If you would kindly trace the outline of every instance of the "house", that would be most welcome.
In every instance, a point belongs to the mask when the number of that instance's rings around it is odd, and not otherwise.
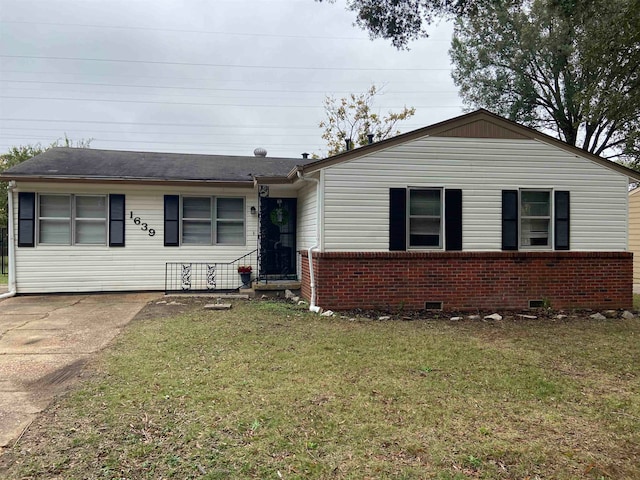
[[[231,289],[241,286],[236,267],[251,264],[253,279],[269,283],[281,279],[300,280],[302,295],[311,301],[311,309],[393,308],[458,310],[550,306],[554,308],[629,308],[632,304],[632,254],[628,250],[628,183],[639,180],[638,173],[488,112],[481,110],[322,160],[127,152],[59,148],[50,150],[5,172],[0,178],[11,181],[16,293],[148,290],[194,290]]]
[[[629,250],[634,254],[633,267],[633,283],[635,284],[640,283],[640,193],[640,188],[636,188],[629,193]]]

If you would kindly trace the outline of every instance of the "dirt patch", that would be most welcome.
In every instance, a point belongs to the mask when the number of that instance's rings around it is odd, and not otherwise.
[[[64,366],[55,371],[48,374],[33,382],[26,384],[26,385],[29,390],[42,392],[43,391],[54,391],[56,394],[66,390],[82,376],[82,371],[87,361],[86,357],[77,360],[70,364]]]
[[[213,302],[212,298],[206,297],[169,297],[164,299],[150,302],[141,310],[137,314],[132,321],[136,321],[154,319],[161,319],[189,312],[195,309],[203,307],[205,304]]]

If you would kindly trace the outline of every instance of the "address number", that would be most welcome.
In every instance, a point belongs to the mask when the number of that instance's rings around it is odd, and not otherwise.
[[[149,236],[154,237],[156,232],[153,228],[149,228],[147,223],[142,222],[141,218],[137,216],[134,216],[133,211],[130,211],[130,219],[132,219],[134,224],[141,227],[140,228],[141,230],[147,232]]]

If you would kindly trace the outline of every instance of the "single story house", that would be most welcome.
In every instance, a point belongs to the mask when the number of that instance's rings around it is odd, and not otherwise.
[[[311,309],[393,308],[462,310],[548,306],[555,308],[630,308],[632,304],[633,257],[628,248],[628,184],[640,180],[638,173],[481,109],[443,122],[321,160],[272,158],[256,149],[257,156],[241,157],[54,148],[4,172],[0,179],[10,181],[12,264],[11,288],[20,293],[156,290],[175,291],[234,289],[243,285],[237,270],[250,270],[253,281],[270,282],[285,279],[300,281],[302,296],[311,301]]]

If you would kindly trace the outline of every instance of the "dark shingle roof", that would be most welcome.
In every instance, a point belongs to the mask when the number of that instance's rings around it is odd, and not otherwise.
[[[108,180],[187,181],[214,181],[227,182],[252,181],[254,177],[285,177],[295,166],[310,163],[313,159],[189,154],[121,151],[59,147],[50,149],[4,172],[2,177],[12,179],[24,177],[99,179]]]

